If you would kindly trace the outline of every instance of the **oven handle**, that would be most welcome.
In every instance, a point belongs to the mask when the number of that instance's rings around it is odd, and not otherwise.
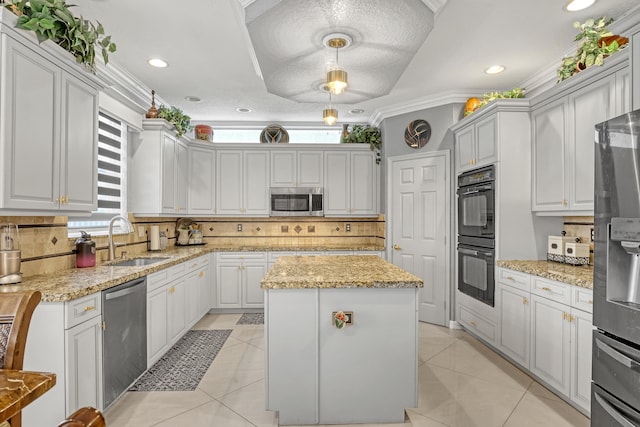
[[[622,365],[630,369],[635,371],[639,371],[640,365],[634,360],[621,353],[614,348],[600,340],[596,338],[596,346],[605,353]]]
[[[457,251],[462,254],[474,256],[476,257],[481,256],[488,257],[492,257],[494,253],[490,252],[482,252],[475,250],[474,250],[458,247]]]
[[[465,195],[475,194],[480,192],[480,190],[468,190],[464,192],[459,192],[459,194],[464,196]]]
[[[620,413],[613,406],[607,402],[596,392],[594,396],[596,400],[605,411],[616,421],[623,427],[634,427],[635,425],[628,420]]]

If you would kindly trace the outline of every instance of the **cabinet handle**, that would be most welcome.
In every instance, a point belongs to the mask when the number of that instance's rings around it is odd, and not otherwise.
[[[573,322],[575,319],[575,317],[571,315],[568,315],[568,318],[569,322]]]
[[[547,287],[542,287],[541,289],[545,291],[550,292],[552,291],[551,288]]]
[[[54,200],[57,203],[61,204],[63,203],[63,199],[62,196],[60,196]]]
[[[588,304],[593,304],[593,300],[589,299],[591,300],[588,300]]]
[[[94,306],[87,306],[84,308],[84,312],[86,312],[91,311],[96,309],[96,307]]]
[[[175,287],[171,287],[170,289],[169,287],[169,293],[173,294],[175,291]]]
[[[515,279],[511,276],[507,276],[506,279],[513,281],[515,281]]]
[[[565,206],[569,205],[568,204],[567,200],[565,199],[562,200],[562,205]]]
[[[475,321],[471,321],[470,324],[475,327],[477,327],[477,323]]]
[[[401,248],[399,245],[395,244],[394,243],[393,249],[396,250],[400,250]]]
[[[523,304],[526,304],[524,305],[528,304],[528,298],[524,297],[523,298]]]
[[[69,197],[67,194],[65,197],[65,202],[63,203],[68,204],[69,204]]]
[[[204,272],[202,270],[199,274],[199,277],[203,277],[204,276]]]

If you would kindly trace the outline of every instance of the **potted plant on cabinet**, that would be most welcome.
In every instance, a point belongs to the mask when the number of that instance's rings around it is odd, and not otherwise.
[[[190,118],[188,115],[184,114],[182,110],[174,106],[168,107],[162,104],[157,110],[158,116],[156,117],[164,119],[171,123],[175,127],[176,131],[176,137],[179,138],[187,132],[192,130],[194,128],[190,124]]]
[[[376,127],[368,125],[352,125],[349,132],[343,133],[341,140],[342,143],[367,143],[370,145],[370,149],[376,153],[376,164],[380,164],[381,160],[381,155],[380,148],[382,144],[382,137],[380,129]]]

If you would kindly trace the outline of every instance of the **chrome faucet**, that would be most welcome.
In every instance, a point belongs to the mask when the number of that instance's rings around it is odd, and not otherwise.
[[[109,226],[108,237],[109,257],[109,261],[115,261],[115,249],[116,245],[113,240],[113,225],[115,221],[120,220],[124,221],[128,233],[131,233],[133,230],[133,225],[129,222],[127,218],[121,215],[115,215],[110,221]]]

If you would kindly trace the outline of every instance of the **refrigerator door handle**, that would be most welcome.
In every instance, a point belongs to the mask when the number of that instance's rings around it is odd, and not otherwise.
[[[599,405],[616,421],[623,427],[636,427],[636,424],[632,423],[626,418],[614,407],[602,397],[597,393],[595,393],[594,396]]]
[[[619,363],[628,368],[634,370],[640,370],[640,364],[634,360],[626,356],[607,344],[600,340],[596,339],[596,346],[601,350]]]

